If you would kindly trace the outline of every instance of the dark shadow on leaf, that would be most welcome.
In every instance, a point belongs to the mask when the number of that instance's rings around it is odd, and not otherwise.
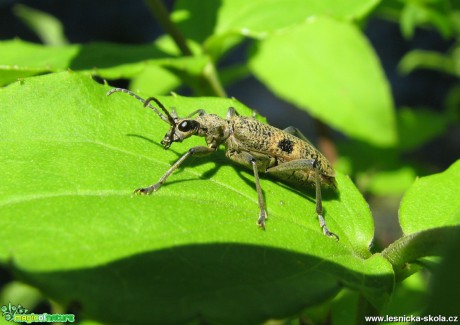
[[[315,202],[315,197],[316,195],[314,185],[305,187],[301,189],[296,187],[294,187],[273,176],[268,174],[260,173],[259,176],[262,179],[267,179],[275,183],[284,189],[293,192],[304,197],[311,202]],[[242,167],[238,165],[233,165],[234,169],[245,182],[249,185],[255,188],[254,178],[253,174],[249,169]],[[340,200],[340,192],[327,188],[322,188],[322,197],[323,201],[334,200]],[[266,200],[269,199],[265,197]]]
[[[185,324],[197,319],[213,324],[260,324],[268,319],[282,319],[298,313],[305,308],[325,301],[333,297],[345,286],[362,291],[364,295],[374,298],[374,304],[381,305],[387,301],[392,289],[393,279],[391,273],[369,276],[350,270],[338,264],[312,256],[275,248],[243,244],[217,243],[181,246],[137,254],[97,266],[82,269],[44,272],[30,272],[19,269],[14,270],[19,279],[38,288],[52,299],[65,306],[76,302],[82,311],[82,315],[76,315],[78,320],[83,316],[104,323],[123,324]]]
[[[198,179],[209,179],[213,177],[219,170],[223,166],[229,166],[233,165],[232,162],[227,159],[223,150],[217,150],[216,152],[204,157],[198,157],[192,156],[186,161],[176,170],[175,174],[179,173],[183,170],[200,166],[204,164],[213,163],[214,165],[212,168],[204,172],[202,176]],[[171,165],[175,163],[186,151],[180,153],[173,151],[177,155],[177,159],[171,161]]]
[[[253,172],[250,169],[235,163],[234,163],[225,156],[225,151],[221,148],[214,153],[203,157],[191,157],[180,167],[173,174],[178,174],[187,168],[193,168],[201,165],[204,163],[214,162],[214,167],[206,171],[199,179],[210,179],[217,173],[222,166],[231,166],[246,184],[254,188],[255,199],[257,195],[255,187]],[[313,185],[300,188],[294,187],[285,183],[281,180],[272,175],[261,173],[259,173],[260,178],[269,180],[275,182],[283,188],[293,192],[304,197],[311,202],[316,202],[315,199],[316,193]],[[322,197],[323,201],[334,200],[340,200],[340,192],[326,188],[322,188]],[[184,180],[176,180],[169,178],[162,187],[186,181],[193,181],[192,178]],[[160,144],[144,136],[135,134],[129,134],[126,136],[136,137],[145,140],[158,146],[162,146]],[[171,165],[175,163],[184,153],[179,153],[170,149],[177,155],[177,159],[171,161]],[[262,189],[265,200],[271,200],[267,198],[263,188]],[[324,216],[327,217],[327,209],[324,207]]]

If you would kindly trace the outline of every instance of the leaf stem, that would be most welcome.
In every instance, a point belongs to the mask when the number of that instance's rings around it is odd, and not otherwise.
[[[162,28],[171,36],[181,52],[183,56],[192,56],[193,54],[187,43],[186,39],[181,32],[175,23],[170,19],[170,15],[167,9],[161,0],[145,0],[151,12]],[[214,63],[210,59],[203,71],[202,78],[204,82],[203,88],[212,95],[215,95],[221,97],[228,97],[219,79]]]
[[[220,97],[227,97],[227,95],[220,81],[214,64],[210,61],[209,61],[207,65],[205,67],[203,77],[204,77],[213,93]]]
[[[442,254],[447,244],[460,234],[460,227],[456,226],[452,226],[450,227],[445,227],[435,228],[411,234],[403,237],[390,244],[381,254],[392,264],[396,277],[396,281],[401,281],[415,272],[414,268],[410,264],[423,257],[433,256],[437,256]]]
[[[183,55],[186,56],[191,56],[192,52],[188,46],[184,37],[178,27],[174,24],[170,18],[169,12],[161,0],[146,0],[146,3],[150,10],[153,15],[160,25],[173,39]]]

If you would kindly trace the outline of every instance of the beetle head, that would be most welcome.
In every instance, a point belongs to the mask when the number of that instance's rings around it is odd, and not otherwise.
[[[174,120],[173,124],[170,123],[171,126],[169,130],[165,135],[161,143],[165,149],[169,148],[173,142],[181,142],[185,139],[191,136],[196,134],[198,131],[200,126],[199,122],[192,119],[183,118],[183,119],[177,117],[172,119]]]
[[[199,122],[195,121],[194,119],[184,118],[179,118],[173,109],[171,115],[164,106],[157,98],[151,97],[146,100],[144,104],[145,107],[150,106],[149,103],[150,101],[154,101],[162,110],[166,115],[166,118],[162,118],[165,116],[160,115],[161,118],[167,122],[171,126],[169,130],[165,135],[161,143],[165,150],[169,148],[173,142],[181,142],[185,139],[197,133],[200,126]]]
[[[164,137],[161,143],[165,149],[169,148],[173,142],[181,142],[185,139],[197,133],[200,127],[200,123],[193,119],[187,118],[179,118],[174,110],[170,114],[163,104],[159,100],[154,97],[151,97],[145,100],[131,91],[121,88],[114,88],[107,93],[107,97],[108,96],[116,92],[121,92],[126,93],[134,97],[143,103],[144,107],[148,107],[155,111],[160,118],[171,126],[169,130]],[[160,108],[164,114],[163,114],[155,107],[150,104],[151,101],[155,102]]]

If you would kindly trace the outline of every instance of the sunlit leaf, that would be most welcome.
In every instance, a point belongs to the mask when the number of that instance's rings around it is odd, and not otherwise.
[[[323,17],[319,17],[310,20],[306,23],[272,35],[261,42],[250,62],[251,68],[258,78],[280,97],[307,111],[315,117],[350,136],[380,146],[394,145],[396,141],[396,127],[391,96],[388,85],[374,52],[361,33],[352,25]]]
[[[272,179],[263,177],[261,181],[270,218],[266,231],[257,228],[258,207],[252,171],[234,165],[221,150],[209,157],[192,159],[171,176],[159,191],[150,196],[133,196],[132,190],[155,181],[191,146],[204,144],[203,139],[193,138],[166,151],[158,143],[169,127],[151,110],[145,109],[135,98],[119,93],[106,97],[108,88],[80,74],[66,72],[27,79],[0,90],[1,173],[8,176],[0,185],[0,263],[10,266],[21,280],[36,287],[59,303],[78,305],[89,318],[104,322],[147,323],[185,323],[197,319],[213,323],[259,323],[270,318],[283,318],[332,297],[344,286],[360,291],[377,307],[387,301],[393,285],[393,276],[389,263],[380,256],[371,256],[369,248],[373,235],[373,221],[366,203],[349,178],[338,173],[339,194],[324,192],[324,205],[329,227],[341,237],[338,242],[323,235],[316,219],[314,199],[310,190],[302,194]],[[182,117],[199,107],[223,117],[228,107],[232,106],[245,116],[252,112],[236,100],[213,98],[158,97],[168,107],[174,107]]]

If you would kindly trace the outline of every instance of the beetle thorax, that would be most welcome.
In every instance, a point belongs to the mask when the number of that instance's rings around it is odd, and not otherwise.
[[[198,116],[195,121],[201,124],[196,135],[201,136],[206,138],[207,144],[213,146],[217,146],[224,142],[230,134],[230,130],[229,126],[228,121],[214,114],[205,114],[207,115]]]

